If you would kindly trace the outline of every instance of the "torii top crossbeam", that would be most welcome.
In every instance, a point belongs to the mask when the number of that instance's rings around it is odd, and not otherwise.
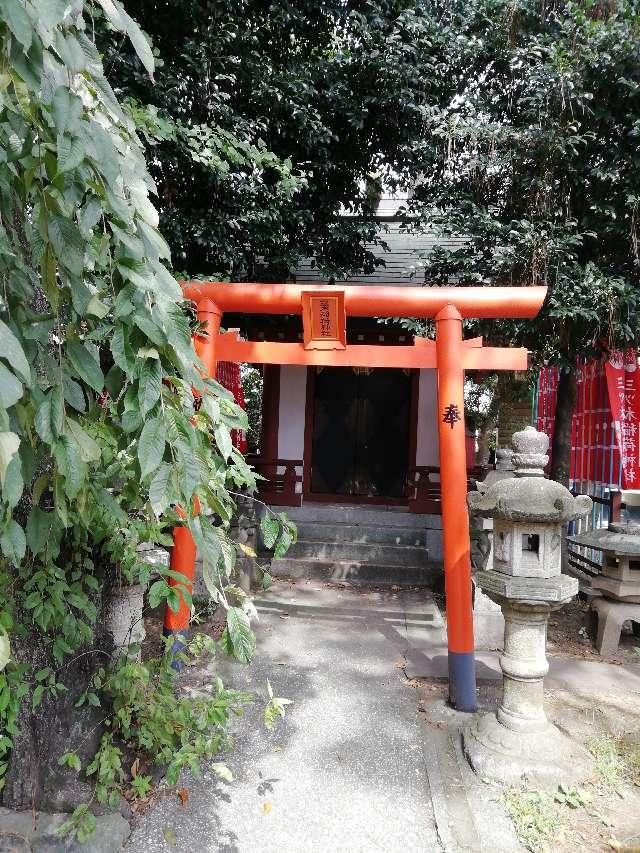
[[[438,422],[449,667],[449,692],[451,704],[458,710],[473,711],[476,706],[475,670],[469,528],[466,500],[467,484],[464,417],[464,371],[472,369],[497,370],[521,370],[527,368],[527,350],[483,347],[480,339],[463,341],[462,318],[533,318],[541,308],[547,291],[545,287],[414,287],[383,285],[370,286],[187,282],[182,285],[185,297],[197,303],[198,317],[207,332],[195,338],[195,347],[210,376],[216,376],[216,360],[263,363],[338,366],[435,368],[437,373]],[[346,316],[435,318],[436,341],[416,338],[411,346],[382,346],[346,343]],[[304,342],[240,341],[235,333],[219,334],[222,313],[302,314]],[[193,579],[195,547],[186,528],[178,529],[185,542],[173,549],[171,567]],[[164,630],[177,635],[188,626],[189,609],[185,604],[174,618],[168,609]]]
[[[304,343],[240,340],[235,332],[218,335],[215,350],[215,359],[236,362],[344,367],[436,368],[438,360],[434,341],[416,337],[410,346],[347,345],[346,336],[346,316],[436,318],[448,306],[456,309],[458,317],[489,318],[532,318],[539,310],[546,293],[545,287],[413,287],[385,285],[321,285],[191,282],[183,284],[184,296],[197,304],[200,319],[217,333],[223,312],[243,312],[265,314],[303,314]],[[525,349],[483,347],[481,338],[463,342],[460,366],[467,370],[524,370],[527,366],[527,354]],[[199,349],[210,374],[214,371],[212,341]]]
[[[197,303],[209,298],[223,312],[246,312],[264,314],[299,314],[302,310],[302,294],[309,291],[331,295],[339,291],[343,292],[345,309],[348,316],[433,318],[448,304],[454,305],[463,318],[534,318],[539,311],[546,295],[546,288],[538,286],[522,287],[465,287],[415,287],[387,285],[320,285],[196,282],[183,284],[184,297]]]

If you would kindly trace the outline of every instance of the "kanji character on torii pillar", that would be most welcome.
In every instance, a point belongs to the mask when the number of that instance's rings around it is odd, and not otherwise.
[[[545,287],[483,287],[319,286],[284,284],[197,282],[182,284],[185,297],[196,303],[199,319],[206,327],[206,337],[202,335],[195,341],[197,351],[210,375],[215,375],[217,361],[320,366],[424,368],[436,368],[437,376],[440,470],[449,664],[449,699],[456,710],[475,711],[476,697],[469,529],[466,500],[467,486],[464,413],[464,370],[525,370],[528,362],[525,349],[482,347],[482,339],[462,340],[462,318],[532,318],[539,312],[547,292]],[[346,343],[346,316],[435,318],[436,341],[416,338],[412,345],[390,346]],[[218,333],[224,311],[272,314],[303,314],[304,342],[294,343],[240,340],[236,332]],[[177,528],[171,567],[193,580],[196,550],[188,528]],[[167,610],[165,633],[178,636],[188,629],[189,610],[183,606],[176,615]]]

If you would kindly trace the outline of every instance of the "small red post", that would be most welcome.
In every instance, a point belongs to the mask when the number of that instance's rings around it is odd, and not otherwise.
[[[469,524],[467,506],[467,476],[464,413],[464,384],[462,319],[458,310],[451,303],[440,310],[436,317],[437,386],[439,443],[445,581],[448,639],[449,701],[459,711],[473,712],[477,708],[473,623]]]
[[[260,442],[260,455],[264,461],[271,462],[277,460],[278,456],[279,413],[281,370],[280,365],[263,364],[262,422],[262,428]],[[268,465],[261,469],[260,473],[268,479],[273,479],[277,473],[278,465]]]
[[[208,375],[216,377],[216,343],[221,321],[221,312],[212,300],[204,298],[197,303],[197,319],[204,324],[206,334],[194,336],[194,345],[196,352],[204,364]],[[170,568],[188,578],[187,589],[192,594],[197,551],[195,542],[188,527],[182,526],[173,529],[174,544],[171,551]],[[190,609],[182,594],[182,584],[170,577],[169,585],[177,589],[180,601],[177,613],[166,605],[163,633],[165,637],[173,637],[172,653],[176,654],[184,648],[186,635],[191,615]],[[194,511],[199,513],[199,503],[196,496],[194,503]],[[178,508],[178,512],[182,517],[186,517],[184,511]],[[176,661],[175,668],[182,668]]]

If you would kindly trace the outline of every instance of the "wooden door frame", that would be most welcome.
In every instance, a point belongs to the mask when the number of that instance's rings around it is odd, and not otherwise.
[[[307,366],[305,413],[303,474],[303,500],[311,502],[326,503],[365,504],[408,507],[408,496],[401,498],[374,496],[344,495],[326,493],[312,493],[311,488],[313,437],[313,430],[315,410],[315,388],[317,371],[315,367]],[[415,467],[416,461],[417,433],[417,420],[419,412],[419,369],[410,369],[410,394],[407,474]]]

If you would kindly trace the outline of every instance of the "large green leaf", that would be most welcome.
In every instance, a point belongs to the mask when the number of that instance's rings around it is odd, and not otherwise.
[[[52,432],[56,437],[61,435],[64,431],[65,417],[63,389],[60,385],[55,385],[49,394],[51,402],[50,407],[50,421]]]
[[[83,140],[76,136],[73,136],[67,133],[59,134],[57,146],[58,152],[58,168],[60,173],[70,171],[79,166],[86,154],[86,150]]]
[[[274,558],[277,559],[284,557],[294,540],[293,534],[291,530],[288,526],[283,525],[281,534],[276,544],[274,551]]]
[[[217,598],[220,588],[225,585],[224,568],[221,541],[218,531],[207,517],[200,517],[193,520],[192,525],[192,531],[203,560],[203,578],[208,591],[212,597]]]
[[[63,33],[57,31],[55,37],[56,48],[63,62],[72,74],[76,74],[85,70],[87,66],[88,56],[74,32],[70,31]]]
[[[147,253],[151,256],[156,253],[159,258],[170,259],[170,250],[168,245],[158,230],[149,225],[143,220],[137,220],[137,226],[140,234],[147,247]]]
[[[7,468],[11,460],[18,452],[20,444],[20,437],[14,432],[5,431],[0,433],[0,486],[4,486],[4,480]]]
[[[37,433],[42,440],[50,445],[53,440],[53,434],[51,424],[51,396],[49,393],[44,399],[36,411],[34,422],[34,426]]]
[[[136,406],[135,408],[131,408],[124,411],[122,417],[122,426],[123,430],[126,434],[130,434],[139,430],[142,425],[142,417],[139,408]]]
[[[0,404],[3,408],[7,409],[12,406],[22,397],[23,391],[23,387],[20,381],[0,362]]]
[[[180,288],[177,281],[161,263],[153,264],[155,275],[155,285],[158,292],[162,293],[170,299],[177,300],[182,296]]]
[[[4,357],[12,368],[24,382],[28,385],[31,379],[31,374],[29,365],[23,349],[19,341],[10,329],[0,319],[0,357]]]
[[[135,317],[135,323],[154,344],[158,347],[163,347],[166,343],[166,337],[164,333],[153,319],[145,313],[139,311]]]
[[[261,518],[260,526],[264,544],[266,548],[270,549],[274,546],[280,532],[280,524],[278,518],[268,511]]]
[[[161,368],[159,362],[155,359],[145,359],[140,368],[138,398],[140,413],[143,418],[156,404],[160,398],[161,390]]]
[[[11,31],[16,38],[27,51],[31,45],[33,34],[33,24],[23,4],[18,0],[0,0],[0,12],[4,21],[7,23]]]
[[[166,431],[161,417],[155,417],[145,422],[138,441],[138,455],[141,471],[141,475],[143,479],[147,477],[157,469],[161,462],[164,452],[166,440]]]
[[[115,327],[111,340],[110,347],[115,363],[127,376],[132,377],[135,369],[136,363],[135,357],[131,349],[128,339],[130,333],[130,329],[122,323],[118,323]]]
[[[49,220],[48,231],[52,246],[59,263],[72,273],[78,275],[82,273],[84,266],[85,243],[79,230],[75,223],[68,218],[53,215]]]
[[[70,11],[70,5],[67,0],[37,0],[38,18],[42,26],[51,29],[63,22],[66,11]]]
[[[10,461],[7,467],[2,488],[2,499],[11,510],[17,505],[22,495],[24,484],[20,454],[15,454]]]
[[[150,75],[153,75],[154,67],[154,59],[150,44],[135,21],[128,15],[121,3],[116,0],[98,0],[113,27],[118,30],[127,34],[135,50],[144,66]]]
[[[10,519],[0,538],[0,549],[6,558],[11,562],[15,564],[19,564],[25,556],[26,548],[26,540],[24,532],[22,528],[14,519]]]
[[[101,458],[101,450],[99,445],[77,422],[70,418],[67,418],[67,428],[72,435],[80,451],[82,459],[86,462],[99,461]]]
[[[234,652],[234,656],[240,661],[244,663],[248,663],[252,655],[255,648],[256,642],[255,636],[251,628],[248,616],[241,608],[235,607],[230,607],[227,612],[227,627]]]
[[[182,488],[186,496],[189,500],[203,479],[203,472],[201,464],[197,454],[193,450],[191,446],[180,441],[176,447],[177,451],[177,459],[181,477]]]
[[[161,463],[154,475],[149,485],[149,498],[155,515],[159,518],[170,504],[170,497],[168,490],[172,467],[166,463]]]
[[[86,400],[81,385],[66,373],[63,376],[63,389],[65,401],[77,411],[83,413],[86,409]]]
[[[214,434],[215,440],[221,454],[226,461],[231,454],[233,446],[229,428],[224,424],[219,424],[215,427]]]
[[[223,565],[228,579],[231,575],[235,566],[237,555],[236,549],[234,543],[230,541],[224,533],[221,528],[215,528],[220,542],[220,546]]]
[[[46,547],[50,531],[55,519],[54,513],[44,511],[35,505],[30,512],[26,527],[26,539],[28,547],[34,555],[41,553]]]
[[[114,222],[110,222],[110,226],[114,235],[126,248],[133,259],[140,262],[143,258],[145,253],[145,248],[143,243],[139,238],[127,231],[118,227]]]
[[[78,376],[98,393],[102,392],[104,385],[104,376],[100,367],[92,353],[81,343],[77,341],[67,341],[65,352],[77,376]]]
[[[91,196],[83,206],[81,210],[79,224],[84,237],[90,238],[94,228],[100,220],[102,213],[102,203],[97,197]]]
[[[79,447],[69,435],[64,435],[52,446],[59,473],[64,477],[64,491],[69,500],[75,500],[87,476],[86,465],[83,461]]]
[[[82,113],[82,103],[80,98],[70,92],[68,87],[64,86],[59,86],[54,93],[52,104],[54,120],[57,132],[61,134],[67,131],[75,131],[79,126]]]

